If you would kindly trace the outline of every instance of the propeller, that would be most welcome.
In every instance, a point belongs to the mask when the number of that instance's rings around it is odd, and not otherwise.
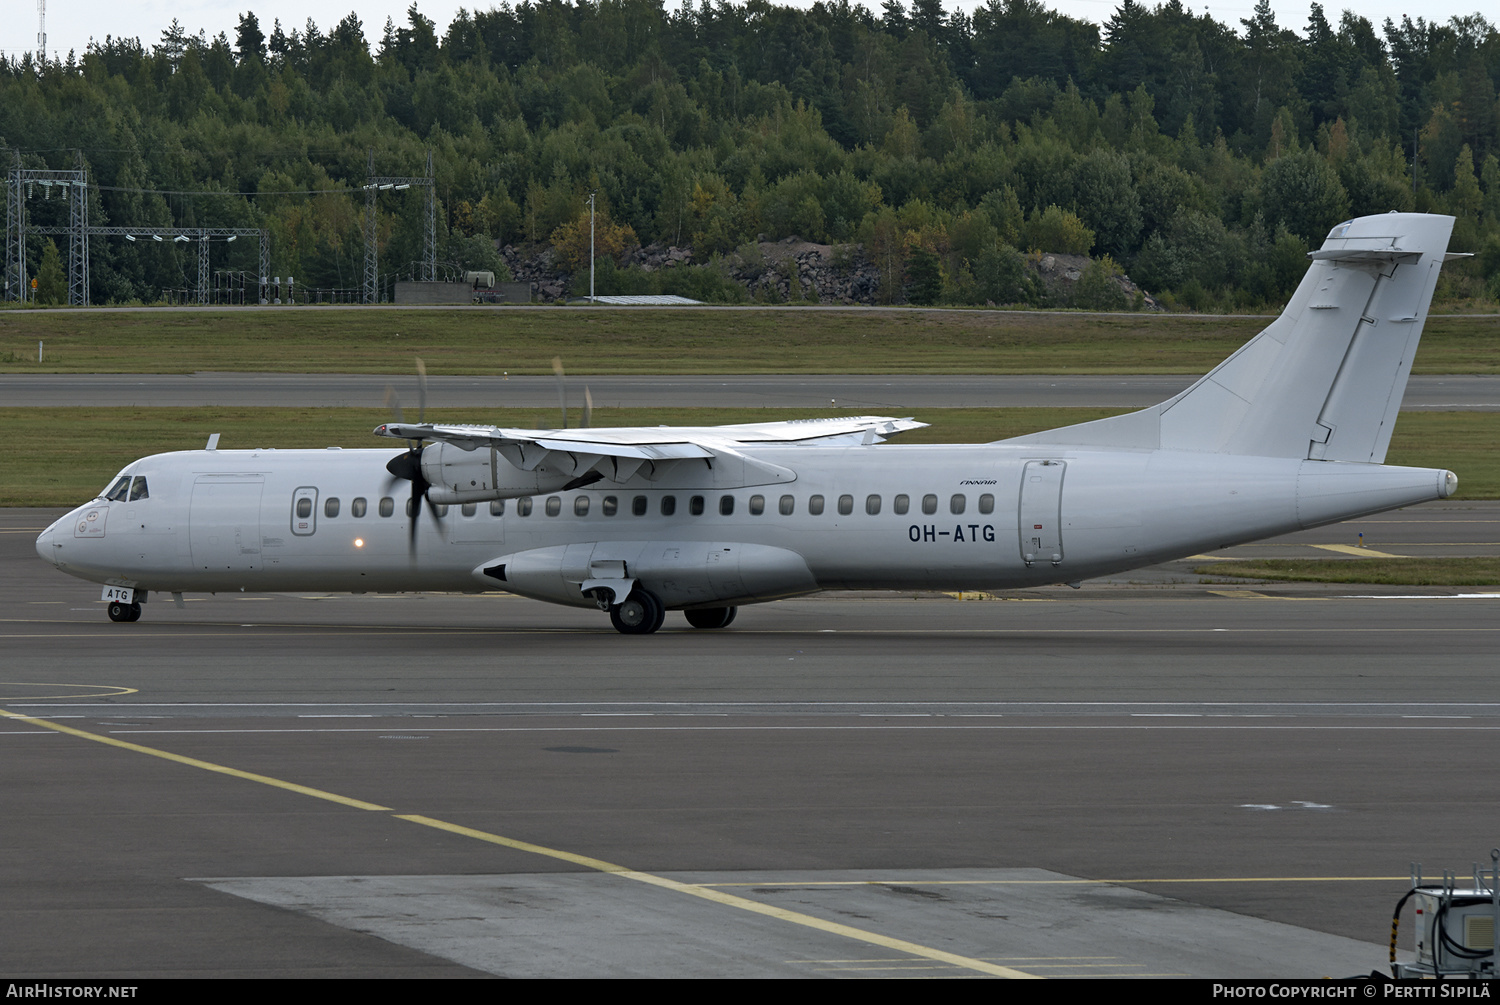
[[[560,357],[554,357],[552,364],[553,370],[556,377],[560,409],[562,418],[561,428],[565,429],[568,427],[567,416],[565,377],[563,366]]]
[[[553,370],[557,380],[558,393],[563,429],[568,428],[567,414],[566,385],[564,369],[560,357],[554,357],[552,362]],[[585,403],[580,428],[589,428],[591,423],[593,407],[592,397],[590,389],[586,385],[584,393]]]
[[[422,510],[422,502],[427,496],[431,485],[422,473],[421,460],[425,444],[420,437],[414,440],[408,439],[410,449],[390,459],[385,468],[393,477],[411,482],[411,495],[407,507],[410,518],[409,525],[409,556],[415,557],[417,527]],[[424,423],[427,392],[426,369],[421,358],[415,358],[418,380],[418,424]],[[404,421],[399,397],[393,386],[387,385],[385,396],[385,405],[390,408],[397,424]]]

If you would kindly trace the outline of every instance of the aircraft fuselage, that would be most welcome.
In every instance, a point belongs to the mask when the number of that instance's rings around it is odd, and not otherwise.
[[[146,496],[133,501],[97,499],[59,519],[38,539],[38,554],[73,576],[150,591],[468,591],[503,589],[540,600],[584,606],[596,603],[582,584],[637,579],[671,608],[735,605],[837,589],[999,590],[1077,581],[1448,495],[1456,482],[1448,471],[1369,464],[1160,450],[1097,450],[1010,444],[921,446],[762,447],[744,453],[795,473],[793,480],[715,488],[709,469],[648,483],[645,479],[466,506],[422,507],[414,537],[409,530],[409,485],[387,473],[392,450],[205,450],[154,455],[131,464],[121,475],[145,479]]]

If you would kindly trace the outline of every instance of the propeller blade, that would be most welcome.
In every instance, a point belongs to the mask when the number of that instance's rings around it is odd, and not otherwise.
[[[409,559],[414,561],[416,556],[416,540],[422,500],[425,493],[420,489],[417,481],[413,480],[410,507],[411,511],[408,532],[408,543]]]
[[[586,384],[585,391],[585,403],[581,428],[589,428],[591,423],[593,404],[590,389]]]
[[[391,411],[394,419],[398,423],[404,422],[399,396],[393,386],[389,382],[386,386],[384,397],[384,404],[387,409]]]
[[[425,410],[427,399],[427,374],[424,362],[420,357],[416,357],[415,361],[418,378],[419,410],[418,423],[425,423]]]
[[[560,409],[562,416],[562,428],[567,429],[567,412],[564,369],[560,357],[554,357],[552,363],[557,382]]]

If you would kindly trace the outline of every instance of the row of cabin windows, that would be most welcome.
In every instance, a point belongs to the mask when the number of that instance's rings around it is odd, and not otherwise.
[[[580,495],[573,498],[573,516],[586,517],[591,512],[591,496]],[[758,516],[766,513],[766,496],[757,494],[749,497],[746,508],[750,515]],[[614,517],[620,512],[618,496],[604,496],[599,507],[603,516]],[[631,499],[630,510],[633,516],[646,516],[650,508],[648,496],[638,495]],[[819,516],[825,512],[825,496],[812,494],[806,501],[808,515]],[[968,497],[961,493],[950,496],[947,511],[959,516],[966,511]],[[776,506],[780,515],[789,516],[796,512],[796,498],[789,494],[780,496]],[[844,493],[835,500],[838,515],[852,515],[856,497]],[[726,494],[719,497],[716,508],[720,515],[729,516],[735,512],[736,496]],[[938,512],[939,496],[927,493],[920,500],[920,512],[930,516]],[[907,515],[911,507],[911,496],[899,494],[892,498],[892,510],[897,515]],[[882,495],[870,494],[864,498],[864,513],[874,516],[882,511]],[[658,506],[661,516],[673,516],[677,511],[677,496],[663,495]],[[704,515],[706,504],[704,495],[688,497],[687,512],[693,516]],[[337,518],[342,510],[339,497],[326,497],[323,508],[325,518]],[[543,505],[546,516],[555,517],[562,513],[562,498],[549,495]],[[357,496],[350,502],[349,515],[360,519],[367,514],[367,499]],[[515,516],[526,517],[533,513],[533,497],[515,499]],[[312,515],[313,500],[304,496],[296,501],[296,515],[304,520]],[[978,497],[978,513],[989,514],[994,511],[994,495],[987,493]],[[391,517],[395,511],[395,501],[391,496],[379,500],[378,510],[380,517]],[[506,505],[504,500],[489,502],[491,516],[504,516]],[[477,512],[477,504],[469,503],[459,507],[463,516],[472,518]],[[447,504],[432,504],[435,516],[446,517],[449,508]],[[412,502],[408,500],[405,508],[407,517],[412,514]]]
[[[748,497],[746,508],[750,515],[759,516],[767,511],[767,497],[758,494]],[[615,516],[621,511],[619,496],[606,496],[601,499],[600,512],[607,517]],[[579,495],[573,499],[573,515],[584,518],[591,512],[591,496]],[[638,495],[630,500],[630,510],[633,516],[646,516],[650,508],[649,497]],[[783,494],[777,502],[777,512],[788,517],[796,512],[796,496]],[[717,512],[725,516],[733,515],[737,504],[735,496],[726,494],[718,497]],[[824,495],[811,495],[806,502],[808,514],[817,516],[825,513],[826,501]],[[688,515],[700,516],[705,513],[707,504],[704,496],[694,495],[687,499]],[[893,513],[905,516],[911,510],[911,496],[899,494],[892,498]],[[947,510],[954,515],[965,513],[967,506],[967,496],[961,493],[950,496]],[[878,515],[882,510],[883,500],[880,494],[871,494],[864,498],[864,510],[869,515]],[[658,501],[660,515],[671,516],[677,513],[677,496],[665,495]],[[836,509],[841,516],[854,513],[855,496],[846,494],[836,498]],[[562,513],[562,497],[548,496],[543,504],[544,514],[555,517]],[[939,496],[929,493],[920,500],[921,513],[931,515],[938,512]],[[532,515],[534,503],[530,496],[515,500],[515,516],[524,517]],[[994,495],[987,493],[978,497],[978,513],[991,514],[994,510]],[[505,500],[489,503],[490,515],[501,516],[505,513]],[[475,504],[467,504],[461,508],[464,516],[472,516],[477,508]]]

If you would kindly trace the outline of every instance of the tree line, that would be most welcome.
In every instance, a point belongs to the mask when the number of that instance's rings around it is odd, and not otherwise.
[[[1500,32],[1482,16],[1374,23],[1347,9],[1334,23],[1318,3],[1300,30],[1277,24],[1267,0],[1234,26],[1171,1],[1152,7],[1125,0],[1102,27],[1061,14],[1034,0],[990,0],[971,14],[944,11],[939,0],[885,0],[879,11],[837,0],[800,9],[754,0],[665,7],[660,0],[539,0],[459,13],[443,32],[413,4],[404,23],[367,28],[354,13],[331,27],[263,25],[252,11],[241,15],[234,37],[192,34],[175,20],[154,44],[110,37],[62,60],[0,59],[0,144],[25,167],[88,167],[91,224],[269,228],[275,272],[312,287],[358,287],[363,272],[364,183],[371,149],[377,175],[419,175],[434,151],[441,259],[457,267],[505,270],[495,245],[555,245],[569,267],[590,192],[615,249],[637,241],[692,248],[694,265],[647,276],[614,257],[610,284],[732,300],[748,294],[733,278],[763,238],[850,245],[880,268],[884,302],[1047,302],[1023,262],[1033,252],[1090,254],[1104,272],[1123,270],[1170,305],[1221,310],[1273,304],[1286,296],[1305,268],[1305,252],[1342,218],[1394,210],[1450,213],[1458,218],[1453,247],[1479,256],[1450,270],[1440,294],[1449,299],[1500,297]],[[151,301],[196,281],[196,258],[171,242],[94,242],[90,284],[96,302]],[[377,219],[382,274],[408,273],[421,254],[425,216],[420,189],[381,194]],[[256,270],[247,242],[215,250],[214,268]],[[32,223],[66,222],[60,200],[27,199]],[[28,250],[33,274],[45,263],[55,285],[56,253],[39,240]]]

